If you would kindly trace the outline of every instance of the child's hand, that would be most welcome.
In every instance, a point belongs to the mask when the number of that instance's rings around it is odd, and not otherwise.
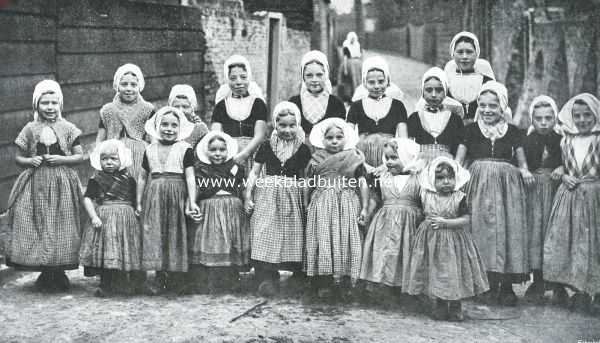
[[[375,167],[372,171],[373,175],[376,177],[380,177],[387,169],[386,165],[381,165],[377,167]]]
[[[101,228],[102,224],[102,222],[98,216],[96,216],[91,219],[92,226],[96,229],[97,229]]]
[[[368,219],[368,210],[365,208],[363,208],[360,213],[358,217],[358,224],[362,226],[366,226]]]
[[[245,166],[246,162],[246,159],[249,157],[244,154],[240,153],[238,153],[233,159],[236,164],[243,166]]]
[[[137,217],[140,217],[142,213],[142,205],[140,204],[139,203],[136,207],[135,211],[134,212]]]
[[[444,218],[440,217],[432,217],[428,219],[430,222],[433,229],[437,230],[446,228],[447,224],[446,220]]]
[[[566,174],[562,176],[562,180],[565,185],[566,185],[568,189],[572,190],[575,189],[580,182],[577,178],[567,174]]]
[[[553,170],[553,171],[551,175],[552,179],[556,181],[560,181],[561,180],[563,175],[564,175],[564,168],[561,166],[560,166]]]
[[[194,222],[198,223],[202,221],[203,219],[203,215],[200,210],[200,209],[195,202],[191,202],[186,210],[186,215],[191,218]]]
[[[528,169],[524,168],[523,167],[520,171],[525,184],[528,186],[530,186],[534,184],[535,183],[535,179],[532,174]]]
[[[41,156],[35,156],[31,158],[30,159],[30,163],[32,167],[39,167],[43,161],[43,157]]]
[[[246,199],[244,203],[244,207],[245,211],[248,215],[252,214],[255,205],[254,202],[250,199]]]
[[[59,165],[62,164],[63,160],[63,157],[59,155],[54,155],[46,154],[45,156],[44,154],[44,159],[48,165],[53,166]]]

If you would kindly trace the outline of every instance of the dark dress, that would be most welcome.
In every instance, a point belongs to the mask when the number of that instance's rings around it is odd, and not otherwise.
[[[252,235],[252,262],[255,267],[264,268],[271,270],[284,270],[301,271],[304,251],[304,229],[306,222],[303,188],[293,184],[292,181],[299,181],[304,175],[304,171],[311,158],[311,153],[309,147],[303,144],[298,149],[289,159],[282,163],[273,151],[270,142],[265,142],[259,149],[256,155],[255,161],[264,165],[266,176],[261,180],[266,182],[264,187],[256,187],[254,193],[254,200],[255,206],[250,223]],[[289,185],[276,182],[285,180],[290,181]]]
[[[457,114],[452,113],[445,128],[444,129],[437,138],[434,137],[424,129],[418,113],[416,111],[408,117],[407,124],[408,136],[416,141],[415,142],[423,146],[426,145],[444,145],[445,147],[451,155],[455,155],[458,145],[462,142],[462,138],[464,126],[461,118]]]
[[[524,182],[518,169],[514,164],[514,153],[516,149],[523,146],[523,134],[518,128],[509,124],[506,134],[494,142],[483,136],[477,122],[465,126],[463,143],[468,149],[467,158],[473,161],[469,168],[472,177],[466,187],[467,201],[471,210],[471,232],[488,272],[498,274],[502,281],[513,282],[522,282],[528,279],[527,225],[526,208],[526,196]]]
[[[362,100],[356,101],[352,104],[349,110],[347,121],[357,125],[359,134],[361,134],[361,139],[357,147],[360,150],[365,154],[366,163],[371,166],[375,167],[382,164],[383,147],[386,142],[395,135],[398,123],[407,122],[407,113],[404,105],[400,100],[393,99],[387,115],[376,122],[376,121],[368,117],[364,111]]]
[[[328,104],[326,109],[325,114],[320,121],[329,118],[336,117],[340,118],[345,119],[346,115],[346,111],[345,107],[343,103],[340,99],[333,95],[329,95]],[[308,138],[314,124],[310,123],[305,117],[303,111],[300,94],[290,97],[289,101],[297,105],[300,110],[302,118],[301,125]]]
[[[562,136],[553,131],[546,135],[541,135],[534,131],[525,138],[524,147],[529,169],[533,174],[535,179],[535,183],[527,188],[527,192],[528,244],[530,268],[533,270],[541,270],[543,262],[543,247],[548,223],[553,204],[554,196],[559,186],[559,182],[552,179],[551,174],[554,169],[562,165],[561,150],[560,143]]]

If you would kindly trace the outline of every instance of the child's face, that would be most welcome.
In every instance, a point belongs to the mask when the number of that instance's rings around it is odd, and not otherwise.
[[[112,151],[105,151],[100,154],[100,162],[102,170],[107,173],[114,173],[120,169],[121,163],[119,157],[118,151],[114,150]]]
[[[336,153],[342,151],[344,147],[345,143],[345,137],[342,129],[337,127],[332,127],[325,133],[323,143],[324,147],[328,152],[332,153]]]
[[[138,78],[131,74],[125,74],[119,82],[118,89],[119,96],[121,100],[126,103],[130,103],[136,100],[139,94],[139,87]]]
[[[473,69],[477,57],[475,48],[473,44],[466,42],[459,42],[455,47],[454,54],[454,58],[455,62],[459,68],[459,69],[464,70],[469,70]]]
[[[534,109],[532,120],[532,124],[536,132],[540,134],[545,135],[551,132],[556,123],[555,114],[551,106],[542,106]]]
[[[579,132],[580,133],[585,134],[590,133],[596,124],[596,118],[594,114],[590,109],[588,105],[575,103],[572,110],[572,117],[575,125]]]
[[[209,160],[212,164],[221,164],[226,162],[227,156],[227,146],[224,140],[218,138],[214,138],[210,143],[209,141],[207,152],[207,156]]]
[[[386,146],[384,149],[384,154],[386,161],[386,166],[389,172],[393,175],[397,175],[403,172],[404,166],[399,158],[398,154],[394,148],[390,146]]]
[[[186,98],[182,98],[176,97],[172,102],[170,106],[174,107],[180,110],[185,114],[189,121],[190,119],[191,121],[194,111],[190,101]]]
[[[501,118],[502,111],[498,97],[495,94],[488,92],[482,94],[479,98],[478,103],[478,107],[479,115],[482,119],[485,124],[492,125],[496,124]]]
[[[247,71],[243,68],[237,66],[230,69],[229,76],[229,85],[233,95],[238,97],[245,96],[248,92],[248,88],[249,84],[248,75]]]
[[[168,113],[162,117],[159,127],[159,133],[161,140],[166,141],[176,141],[179,135],[180,125],[179,120],[176,115],[172,113]]]
[[[291,140],[295,138],[297,131],[297,126],[296,119],[294,115],[290,113],[290,114],[282,116],[278,116],[276,127],[277,133],[280,138],[284,140]]]
[[[444,168],[438,171],[436,167],[435,180],[435,187],[436,191],[442,194],[446,194],[451,193],[454,189],[456,184],[455,177],[451,172],[449,172],[448,168]]]
[[[445,97],[445,93],[444,88],[441,81],[434,77],[432,77],[425,81],[423,89],[423,97],[426,102],[430,105],[436,106],[441,104]]]
[[[47,121],[55,121],[60,114],[60,107],[59,96],[54,93],[46,93],[48,94],[43,94],[40,98],[38,102],[38,113],[41,117],[43,119]]]
[[[312,93],[319,93],[323,91],[326,77],[324,67],[316,62],[313,62],[306,65],[304,69],[303,79],[308,90]]]
[[[387,87],[387,81],[383,71],[379,70],[372,70],[367,73],[366,78],[365,86],[368,92],[370,97],[379,98],[384,95],[385,91]]]

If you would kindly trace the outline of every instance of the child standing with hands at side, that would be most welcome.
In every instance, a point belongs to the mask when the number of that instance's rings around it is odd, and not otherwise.
[[[133,163],[131,151],[121,141],[114,139],[101,142],[90,156],[91,166],[99,172],[89,180],[84,199],[84,206],[91,220],[91,225],[84,232],[80,257],[81,264],[85,267],[84,272],[86,276],[101,275],[100,287],[94,295],[101,297],[111,293],[120,293],[129,294],[141,291],[145,280],[145,272],[141,271],[141,229],[138,219],[135,215],[133,205],[135,201],[136,181],[126,170]]]
[[[467,208],[466,195],[458,189],[466,184],[470,177],[469,173],[458,165],[454,160],[441,156],[433,160],[425,171],[422,179],[421,200],[425,218],[417,230],[411,250],[408,273],[404,285],[404,291],[412,295],[424,294],[436,300],[432,314],[433,318],[438,320],[463,321],[461,299],[468,298],[484,292],[489,289],[484,265],[474,242],[464,228],[470,224],[470,215]]]
[[[238,152],[238,145],[235,139],[222,131],[211,131],[199,142],[195,149],[198,160],[195,164],[198,194],[196,200],[199,211],[199,215],[192,216],[195,222],[190,231],[190,262],[197,293],[238,289],[240,269],[248,266],[250,255],[250,240],[248,219],[244,211],[243,196],[243,181],[246,170],[235,162],[235,157]]]
[[[355,148],[358,141],[358,136],[354,128],[339,118],[328,118],[313,127],[310,136],[310,142],[317,149],[308,165],[307,179],[316,186],[310,195],[306,233],[306,271],[308,276],[312,277],[313,289],[319,298],[328,300],[341,291],[340,287],[349,278],[353,284],[360,275],[362,252],[362,235],[359,227],[366,224],[368,213],[369,191],[365,177],[364,154]],[[332,280],[336,288],[332,288]]]
[[[383,159],[386,169],[379,177],[374,180],[374,189],[382,205],[372,219],[364,242],[362,265],[360,278],[366,281],[399,289],[402,285],[405,274],[414,233],[422,219],[422,212],[419,205],[419,194],[420,188],[417,175],[419,168],[416,157],[419,153],[419,144],[407,138],[394,138],[385,144],[383,152]],[[371,288],[369,283],[367,290]]]
[[[553,99],[544,94],[533,99],[529,109],[530,118],[532,124],[524,141],[524,148],[528,165],[535,179],[534,183],[526,187],[527,197],[528,237],[529,265],[533,273],[533,282],[525,293],[525,297],[533,299],[542,299],[545,292],[545,288],[542,271],[543,257],[543,248],[546,230],[556,191],[559,185],[556,179],[560,179],[563,173],[560,142],[563,137],[554,130],[557,123],[558,109]],[[554,289],[554,301],[560,303],[566,300],[567,294],[563,287],[557,285]]]
[[[183,140],[191,134],[193,126],[181,111],[173,107],[166,106],[160,109],[155,116],[147,121],[145,127],[147,134],[157,140],[148,146],[143,158],[142,167],[137,185],[136,212],[142,216],[143,234],[143,243],[142,266],[144,270],[156,270],[160,291],[165,290],[181,291],[183,286],[183,273],[188,271],[188,257],[186,213],[199,213],[197,205],[189,199],[195,199],[196,194],[193,151],[189,144]],[[146,188],[149,174],[152,176]]]

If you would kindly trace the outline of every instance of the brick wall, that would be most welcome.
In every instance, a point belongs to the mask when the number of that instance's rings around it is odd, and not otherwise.
[[[230,3],[241,3],[237,1],[220,1],[216,3],[212,1],[198,0],[194,2],[202,12],[202,24],[206,39],[206,49],[204,65],[204,110],[200,113],[205,121],[210,122],[214,105],[214,97],[219,85],[226,81],[223,72],[223,64],[228,57],[234,54],[241,54],[250,60],[254,80],[262,89],[267,97],[267,80],[269,35],[268,28],[269,18],[266,14],[262,15],[256,15],[248,14],[249,10],[244,11],[243,7],[233,6],[224,6]],[[310,50],[310,31],[291,29],[286,15],[282,22],[279,48],[278,81],[279,90],[278,99],[267,99],[268,102],[285,100],[299,91],[299,66],[301,55]],[[258,8],[255,3],[254,9]]]

